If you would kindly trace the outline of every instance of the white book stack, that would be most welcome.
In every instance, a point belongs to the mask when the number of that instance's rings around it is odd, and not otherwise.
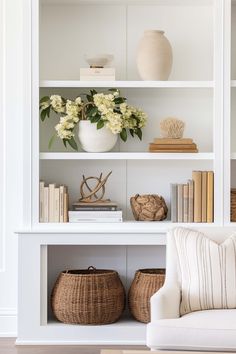
[[[74,223],[86,222],[90,223],[95,222],[95,223],[104,222],[109,222],[113,223],[117,222],[121,222],[123,221],[122,216],[122,210],[118,210],[114,211],[69,211],[69,222]]]
[[[81,68],[80,71],[80,80],[83,81],[115,81],[115,68]]]

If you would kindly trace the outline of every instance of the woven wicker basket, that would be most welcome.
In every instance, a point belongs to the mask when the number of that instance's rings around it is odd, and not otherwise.
[[[128,301],[129,309],[131,313],[135,319],[141,322],[146,323],[150,322],[150,299],[153,294],[163,286],[165,278],[165,269],[141,269],[136,271],[134,279],[129,290]]]
[[[52,309],[54,314],[58,320],[64,323],[79,324],[91,324],[95,325],[112,323],[118,320],[125,308],[125,291],[121,281],[117,272],[113,270],[98,270],[90,266],[87,270],[72,270],[61,272],[55,284],[52,292],[51,301]]]
[[[231,220],[232,222],[236,222],[236,189],[231,189]]]

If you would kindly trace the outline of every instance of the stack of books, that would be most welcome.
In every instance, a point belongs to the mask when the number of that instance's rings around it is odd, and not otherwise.
[[[193,139],[189,138],[174,139],[164,138],[155,138],[153,142],[149,144],[149,150],[150,152],[163,153],[197,153],[198,151],[197,145],[193,142]]]
[[[123,222],[122,214],[122,210],[118,209],[118,207],[116,203],[109,201],[102,201],[100,202],[91,203],[81,202],[77,202],[72,205],[72,211],[69,211],[69,222],[73,223],[80,222]]]
[[[80,80],[83,81],[115,81],[115,68],[81,68],[80,71]]]
[[[68,191],[67,187],[63,185],[57,186],[53,183],[46,185],[44,181],[40,181],[39,190],[40,199],[39,212],[39,221],[44,223],[50,222],[55,223],[68,222],[68,206],[69,202]]]
[[[171,184],[171,222],[183,222],[210,223],[214,222],[214,175],[213,171],[192,171],[192,179],[188,180],[186,184]]]

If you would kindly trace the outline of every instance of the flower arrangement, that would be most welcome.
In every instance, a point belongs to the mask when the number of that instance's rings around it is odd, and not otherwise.
[[[147,115],[141,110],[126,103],[126,98],[121,97],[119,89],[109,89],[107,93],[99,93],[95,90],[90,90],[90,94],[85,95],[86,99],[84,100],[79,96],[72,100],[66,99],[59,95],[44,96],[40,101],[40,116],[42,121],[45,121],[46,117],[50,117],[51,110],[57,113],[61,116],[59,122],[55,127],[56,132],[49,141],[49,148],[50,148],[56,136],[63,140],[64,146],[70,145],[74,150],[78,150],[77,144],[74,138],[74,130],[80,120],[90,120],[90,122],[96,124],[98,129],[105,127],[109,129],[114,134],[119,134],[122,140],[126,142],[128,135],[128,130],[133,138],[136,134],[141,141],[142,137],[142,129],[145,125],[147,120]]]

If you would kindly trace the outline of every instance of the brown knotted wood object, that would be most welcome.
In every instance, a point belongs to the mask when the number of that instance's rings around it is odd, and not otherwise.
[[[94,267],[90,267],[86,270],[71,270],[61,272],[53,288],[51,299],[51,304],[53,312],[56,318],[63,323],[76,324],[88,324],[97,325],[108,324],[116,322],[124,311],[125,305],[125,290],[117,272],[113,270],[94,269]]]
[[[163,286],[165,279],[165,269],[141,269],[136,271],[134,279],[129,290],[128,301],[129,310],[135,319],[141,322],[146,323],[150,322],[150,299],[152,295],[156,292]]]
[[[163,197],[154,194],[150,195],[142,195],[136,194],[135,196],[130,198],[130,202],[132,210],[135,220],[140,221],[160,221],[166,219],[168,211],[168,210],[167,206]]]

